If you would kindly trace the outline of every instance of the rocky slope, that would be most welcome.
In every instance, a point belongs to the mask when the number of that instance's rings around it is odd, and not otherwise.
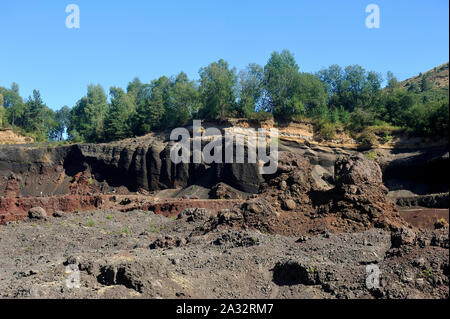
[[[11,129],[4,128],[0,128],[0,145],[21,144],[34,142],[34,138],[33,138],[29,136],[24,136],[19,133],[15,132]]]
[[[264,232],[271,215],[251,215],[265,206],[254,208],[255,203],[250,201],[241,216],[222,210],[218,218],[206,209],[187,209],[176,218],[169,218],[146,211],[120,212],[116,210],[98,210],[90,212],[58,215],[44,219],[29,219],[19,222],[14,222],[0,228],[0,298],[448,298],[448,227],[430,231],[417,231],[402,227],[392,233],[379,228],[357,233],[325,233],[314,236],[284,236]],[[381,283],[376,287],[366,286],[368,265],[379,267]]]

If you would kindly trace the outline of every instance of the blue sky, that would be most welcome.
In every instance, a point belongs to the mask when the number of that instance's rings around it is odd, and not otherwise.
[[[386,73],[389,69],[401,80],[432,68],[449,60],[449,4],[447,0],[348,0],[344,1],[330,0],[305,1],[301,0],[181,0],[177,1],[101,0],[0,0],[0,86],[9,86],[14,81],[19,83],[21,96],[28,97],[34,88],[39,89],[46,104],[55,110],[64,105],[73,106],[79,98],[85,94],[88,83],[99,83],[108,91],[111,85],[124,87],[136,76],[146,83],[162,75],[173,75],[183,71],[196,80],[200,68],[222,57],[239,70],[251,62],[264,65],[272,52],[286,48],[293,52],[302,72],[313,72],[333,64],[361,64],[365,69]],[[380,9],[380,29],[369,29],[365,27],[366,5],[376,3]],[[66,29],[65,22],[67,15],[65,8],[72,2],[80,7],[80,29]]]

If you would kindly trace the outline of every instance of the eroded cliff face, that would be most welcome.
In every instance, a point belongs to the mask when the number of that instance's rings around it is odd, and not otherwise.
[[[211,188],[219,182],[223,182],[241,191],[252,193],[257,193],[264,178],[258,173],[258,166],[249,164],[194,164],[174,164],[170,158],[170,150],[173,144],[167,132],[105,144],[79,144],[57,147],[39,147],[31,145],[8,145],[0,146],[0,196],[30,196],[50,195],[94,193],[151,191],[172,188],[182,188],[195,184]],[[448,144],[426,147],[426,141],[416,141],[418,147],[397,140],[397,144],[385,145],[361,152],[380,165],[383,175],[383,181],[395,198],[448,192],[448,173],[446,169],[449,163]],[[343,137],[341,141],[324,142],[320,143],[315,139],[313,129],[306,125],[292,125],[279,128],[279,150],[306,158],[312,166],[311,174],[315,183],[320,184],[323,189],[334,188],[335,164],[339,157],[359,154],[355,142]],[[233,123],[233,125],[248,126],[249,123]]]
[[[152,191],[173,188],[182,188],[194,184],[210,187],[221,181],[225,182],[241,191],[253,193],[257,192],[262,179],[256,164],[245,163],[226,164],[184,163],[174,164],[170,158],[170,152],[173,142],[151,135],[143,137],[105,144],[78,144],[53,148],[25,146],[6,146],[0,147],[0,191],[2,196],[46,196],[66,194],[81,194],[118,192],[123,193],[143,191]]]
[[[362,153],[350,148],[321,145],[306,141],[305,136],[293,138],[293,131],[289,137],[281,135],[278,142],[280,158],[277,173],[270,175],[260,175],[260,164],[242,163],[207,164],[194,162],[174,164],[169,155],[174,142],[169,140],[167,133],[151,134],[142,137],[104,144],[77,144],[57,147],[25,145],[0,146],[0,212],[7,215],[12,212],[26,217],[26,210],[33,206],[33,199],[53,211],[59,209],[76,210],[76,200],[92,204],[79,206],[83,209],[106,207],[104,203],[111,200],[100,196],[128,195],[147,196],[145,200],[136,199],[134,208],[149,207],[153,204],[142,203],[150,198],[205,200],[210,199],[245,200],[253,194],[268,200],[276,211],[302,213],[308,221],[318,218],[326,221],[326,229],[336,224],[335,230],[349,227],[356,230],[379,225],[384,227],[397,222],[395,202],[416,205],[420,196],[429,192],[444,192],[444,195],[432,196],[435,200],[421,200],[431,205],[439,200],[439,207],[448,207],[448,189],[446,175],[441,172],[448,161],[448,153],[443,146],[413,151],[406,149],[397,150],[379,149],[366,151]],[[278,231],[284,232],[300,227],[299,216],[286,214]],[[42,197],[60,197],[49,201],[50,205],[41,202]],[[302,225],[304,232],[314,227],[314,223]],[[341,224],[335,220],[336,216],[345,219],[347,224]],[[210,138],[204,138],[200,140],[203,146],[209,142]],[[179,211],[172,204],[169,211]],[[417,192],[417,187],[424,189],[423,193]],[[127,210],[131,207],[120,207]]]
[[[407,190],[418,195],[423,195],[437,193],[448,192],[449,181],[448,166],[450,163],[448,145],[427,148],[409,149],[400,151],[386,152],[379,151],[379,163],[383,170],[385,184],[391,190]]]

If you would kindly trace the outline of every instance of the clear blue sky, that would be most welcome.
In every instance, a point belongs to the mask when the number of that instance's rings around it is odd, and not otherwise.
[[[389,69],[401,80],[432,68],[449,60],[449,4],[447,0],[348,0],[344,1],[330,0],[181,0],[177,1],[99,0],[0,0],[0,86],[9,86],[14,81],[19,84],[21,96],[28,97],[34,88],[39,89],[46,104],[55,110],[64,105],[73,106],[79,98],[85,94],[88,83],[99,83],[108,91],[111,85],[124,87],[136,76],[146,82],[163,75],[173,75],[181,71],[196,79],[200,68],[221,58],[240,69],[252,62],[264,65],[272,51],[286,48],[293,52],[302,72],[313,72],[333,64],[361,64],[365,69],[386,73]],[[372,2],[380,6],[380,29],[367,29],[365,25],[365,7]],[[80,7],[81,29],[67,29],[65,7],[72,2]]]

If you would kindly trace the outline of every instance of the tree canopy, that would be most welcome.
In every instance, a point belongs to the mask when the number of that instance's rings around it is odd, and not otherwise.
[[[335,125],[340,125],[352,130],[361,130],[372,125],[383,123],[405,128],[414,133],[423,135],[448,136],[448,88],[435,88],[432,78],[427,74],[421,75],[406,87],[399,82],[391,71],[386,74],[386,87],[383,88],[384,79],[380,73],[366,70],[360,65],[345,66],[332,65],[314,74],[303,72],[291,52],[284,50],[280,52],[273,52],[264,66],[252,63],[239,72],[222,59],[211,63],[199,70],[199,80],[192,80],[183,72],[171,77],[163,76],[146,83],[137,78],[128,83],[126,90],[114,86],[109,89],[109,99],[101,85],[90,84],[85,95],[78,100],[73,107],[64,106],[55,112],[45,104],[38,90],[34,90],[31,96],[24,100],[20,95],[18,83],[12,83],[10,88],[0,87],[0,126],[5,127],[15,127],[34,136],[39,140],[60,140],[69,139],[76,142],[102,142],[143,135],[152,131],[185,125],[192,119],[218,120],[233,117],[241,117],[253,119],[266,119],[272,117],[277,121],[288,121],[298,118],[311,118],[327,129]]]

